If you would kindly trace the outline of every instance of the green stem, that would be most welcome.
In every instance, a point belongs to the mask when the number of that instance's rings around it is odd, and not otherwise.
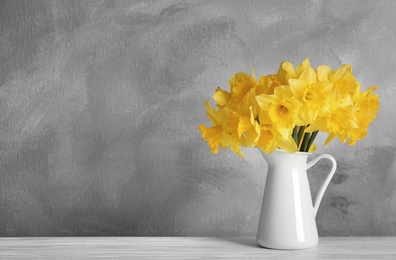
[[[302,143],[300,151],[303,152],[307,152],[307,147],[308,143],[311,133],[305,133],[303,139],[303,143]]]
[[[307,150],[308,152],[310,148],[313,143],[313,142],[317,135],[319,131],[319,130],[313,132],[312,133],[309,139],[307,146]]]
[[[299,129],[298,133],[297,138],[298,141],[297,146],[299,145],[303,134],[305,130],[306,126],[301,126]]]

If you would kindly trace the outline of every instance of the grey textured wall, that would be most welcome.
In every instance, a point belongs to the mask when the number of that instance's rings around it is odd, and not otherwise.
[[[230,75],[238,71],[250,72],[254,66],[257,75],[276,72],[281,61],[286,60],[298,64],[308,55],[314,68],[324,63],[336,68],[344,63],[351,63],[356,77],[364,88],[378,84],[381,106],[377,120],[369,127],[369,136],[352,147],[335,142],[317,151],[332,153],[339,163],[336,175],[325,195],[317,217],[320,235],[396,235],[395,93],[396,41],[396,1],[176,1],[19,1],[0,1],[0,221],[0,236],[117,235],[177,235],[254,236],[257,227],[267,167],[259,152],[253,149],[244,150],[247,158],[243,159],[228,151],[213,155],[197,130],[198,123],[210,123],[205,114],[204,102],[219,85],[226,89]],[[324,161],[309,173],[313,195],[317,190],[329,165]]]

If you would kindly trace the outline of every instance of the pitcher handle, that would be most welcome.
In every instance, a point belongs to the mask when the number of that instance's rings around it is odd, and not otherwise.
[[[317,212],[324,194],[326,189],[332,178],[336,170],[337,165],[336,161],[333,156],[332,156],[328,154],[321,154],[316,157],[307,163],[307,169],[311,168],[314,165],[321,159],[329,159],[332,163],[332,168],[331,170],[323,182],[321,186],[318,191],[317,195],[315,199],[313,210],[314,210],[314,217],[316,217]]]

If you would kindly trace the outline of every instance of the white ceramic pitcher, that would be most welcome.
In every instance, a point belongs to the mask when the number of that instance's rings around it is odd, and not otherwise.
[[[320,154],[311,161],[307,163],[309,153],[298,152],[293,154],[278,150],[268,155],[260,150],[268,164],[268,170],[257,236],[257,243],[263,247],[277,249],[301,249],[313,247],[317,244],[319,240],[315,218],[319,206],[325,191],[336,170],[336,161],[330,154]],[[312,167],[318,161],[323,158],[331,160],[332,164],[332,168],[318,191],[314,204],[313,204],[306,170]]]

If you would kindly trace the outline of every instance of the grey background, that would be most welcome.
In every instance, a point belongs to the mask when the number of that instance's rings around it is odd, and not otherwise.
[[[288,60],[296,65],[309,56],[314,67],[324,64],[336,68],[345,63],[351,63],[355,75],[364,89],[378,84],[381,106],[377,120],[369,127],[369,136],[351,147],[335,141],[326,147],[322,147],[325,136],[318,136],[318,151],[331,153],[339,163],[336,175],[326,192],[317,216],[318,229],[321,236],[380,235],[396,235],[395,93],[396,37],[396,1],[138,1],[19,1],[9,0],[0,2],[0,236],[138,235],[241,236],[255,236],[267,169],[267,164],[256,149],[245,149],[246,160],[226,150],[214,156],[196,128],[201,123],[210,124],[205,114],[204,101],[209,99],[217,86],[227,89],[230,76],[235,72],[256,70],[256,75],[275,73],[281,61]],[[322,161],[309,174],[314,197],[330,165]]]

